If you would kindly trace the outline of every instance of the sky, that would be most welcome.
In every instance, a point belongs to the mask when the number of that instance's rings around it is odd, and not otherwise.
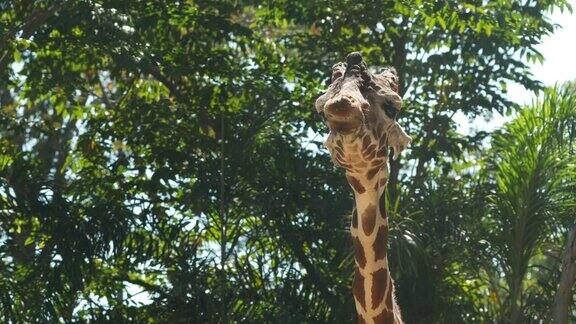
[[[561,83],[565,81],[570,81],[576,79],[576,63],[574,58],[576,47],[576,15],[565,10],[563,14],[557,10],[551,16],[552,22],[561,26],[551,35],[544,38],[542,44],[536,47],[544,57],[544,64],[532,64],[531,69],[536,79],[542,81],[545,85],[550,86],[557,82]],[[514,85],[510,85],[509,92],[509,98],[520,104],[529,103],[532,97],[531,93],[523,89],[522,86]],[[570,0],[573,9],[576,10],[576,0]]]
[[[562,83],[566,81],[576,80],[576,0],[571,0],[570,3],[575,13],[573,14],[566,10],[563,13],[558,10],[549,14],[553,23],[560,25],[553,34],[543,38],[542,43],[535,48],[544,56],[544,63],[529,64],[534,78],[543,82],[545,86],[552,86],[556,83]],[[503,125],[503,124],[511,118],[494,113],[492,120],[486,121],[481,118],[471,121],[463,114],[455,114],[454,119],[458,125],[458,131],[464,134],[468,134],[475,129],[490,131]],[[525,89],[520,85],[513,83],[507,83],[508,99],[521,105],[530,103],[534,96],[533,93]]]
[[[551,35],[544,38],[542,44],[536,47],[542,53],[545,59],[544,64],[531,64],[531,70],[537,80],[542,81],[545,85],[550,86],[558,82],[560,83],[576,79],[576,63],[574,50],[576,50],[576,15],[565,10],[563,14],[557,10],[557,11],[551,14],[552,22],[561,26]],[[518,85],[510,85],[509,92],[509,98],[516,102],[521,104],[530,102],[531,94]],[[576,0],[570,0],[571,5],[576,11]]]

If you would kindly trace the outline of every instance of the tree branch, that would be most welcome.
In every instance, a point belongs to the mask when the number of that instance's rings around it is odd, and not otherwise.
[[[35,31],[43,25],[52,16],[60,9],[61,9],[67,1],[61,1],[54,4],[46,9],[42,8],[35,8],[25,22],[18,26],[14,27],[1,38],[0,43],[0,71],[4,70],[8,64],[8,61],[12,53],[8,49],[9,45],[15,38],[19,31],[22,31],[21,38],[28,38],[33,35]]]

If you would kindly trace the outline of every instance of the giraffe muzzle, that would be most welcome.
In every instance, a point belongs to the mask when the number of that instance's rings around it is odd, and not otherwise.
[[[326,102],[325,111],[325,115],[329,128],[337,132],[344,133],[349,133],[361,125],[363,120],[363,115],[359,101],[350,95],[341,95]]]
[[[325,109],[325,114],[327,119],[338,119],[341,121],[350,119],[361,118],[362,116],[361,105],[359,100],[350,95],[341,95],[326,102]]]

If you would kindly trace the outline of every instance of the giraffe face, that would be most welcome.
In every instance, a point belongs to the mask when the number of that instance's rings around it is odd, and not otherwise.
[[[401,151],[407,147],[411,139],[396,122],[396,118],[401,108],[402,100],[398,93],[398,78],[393,68],[388,68],[378,74],[374,74],[369,71],[359,52],[353,52],[348,55],[345,62],[340,62],[333,66],[331,83],[326,92],[316,100],[315,107],[318,112],[322,113],[330,130],[330,134],[326,143],[335,163],[351,171],[363,167],[375,169],[377,161],[386,161],[389,146],[394,148],[395,159]]]
[[[394,69],[385,69],[381,74],[371,74],[359,53],[353,52],[347,56],[346,63],[340,62],[333,66],[331,84],[325,93],[317,99],[315,106],[318,112],[323,114],[331,131],[346,135],[356,132],[359,128],[372,126],[378,122],[392,124],[401,108],[402,101],[397,92],[398,84],[396,73]]]

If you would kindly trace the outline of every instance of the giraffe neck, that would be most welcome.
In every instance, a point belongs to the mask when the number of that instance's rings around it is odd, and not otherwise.
[[[354,190],[356,210],[353,215],[351,231],[355,253],[356,267],[353,284],[353,291],[358,318],[358,323],[402,323],[394,298],[393,283],[389,271],[387,255],[388,229],[388,220],[384,203],[384,193],[386,189],[387,168],[383,167],[376,176],[371,179],[353,172],[346,172],[346,178]]]

